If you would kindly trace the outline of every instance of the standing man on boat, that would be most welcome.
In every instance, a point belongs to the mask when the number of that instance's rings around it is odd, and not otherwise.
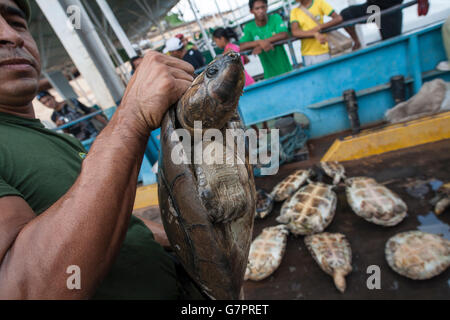
[[[327,38],[327,35],[319,33],[322,30],[334,26],[342,22],[342,17],[336,13],[332,6],[326,0],[296,0],[300,3],[300,7],[293,9],[290,16],[293,36],[302,39],[302,54],[305,66],[308,66],[320,63],[331,59],[330,50]],[[332,18],[332,20],[324,24],[324,16],[328,16]]]
[[[158,127],[167,109],[178,100],[192,83],[194,70],[191,65],[181,60],[153,52],[147,54],[131,80],[120,106],[108,125],[97,138],[88,156],[79,141],[72,137],[47,130],[35,116],[32,102],[38,90],[40,71],[40,60],[38,48],[30,33],[27,22],[30,16],[30,7],[27,0],[0,0],[0,299],[159,299],[196,298],[201,296],[191,282],[183,277],[172,259],[162,246],[169,244],[161,225],[132,216],[139,171],[150,132]],[[78,281],[69,281],[78,275]]]
[[[247,24],[244,28],[244,34],[240,41],[240,50],[244,51],[252,49],[254,55],[258,55],[262,64],[264,71],[264,78],[267,79],[292,71],[292,67],[287,54],[283,46],[274,46],[273,43],[289,38],[288,29],[285,23],[282,19],[280,15],[276,14],[268,15],[268,4],[267,0],[249,0],[250,12],[255,16],[255,20]]]
[[[365,4],[351,6],[345,9],[341,13],[342,18],[346,21],[366,16],[374,13],[368,10],[370,6],[376,5],[382,10],[388,9],[403,2],[403,0],[367,0]],[[381,17],[381,27],[380,32],[383,40],[398,36],[402,33],[403,14],[402,10],[400,10]],[[361,48],[361,44],[356,32],[355,26],[352,26],[345,28],[352,38],[354,42],[353,50],[357,50]]]

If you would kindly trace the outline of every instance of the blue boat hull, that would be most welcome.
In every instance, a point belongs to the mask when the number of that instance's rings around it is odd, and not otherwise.
[[[436,25],[419,31],[392,39],[362,50],[342,56],[320,64],[294,71],[278,77],[258,83],[246,89],[240,101],[239,109],[244,123],[248,126],[294,113],[303,113],[311,122],[310,133],[311,138],[317,138],[349,129],[350,123],[342,97],[343,91],[353,89],[357,91],[361,124],[366,125],[383,120],[385,112],[394,106],[389,84],[391,76],[402,75],[406,77],[410,97],[419,91],[424,81],[428,81],[438,77],[450,81],[450,73],[441,73],[433,70],[438,63],[446,59],[442,41],[441,29],[442,25]]]

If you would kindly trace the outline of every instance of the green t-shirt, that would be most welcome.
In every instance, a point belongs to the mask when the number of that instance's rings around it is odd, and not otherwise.
[[[59,134],[46,129],[39,120],[33,120],[0,113],[0,197],[9,196],[18,196],[23,198],[30,206],[37,215],[45,211],[67,192],[75,182],[81,170],[82,161],[86,157],[86,152],[79,141],[65,134]],[[109,273],[97,290],[93,299],[180,299],[180,291],[174,263],[161,246],[155,241],[152,233],[140,220],[132,216],[127,234],[118,256]]]
[[[244,28],[244,34],[240,41],[242,43],[267,39],[279,33],[288,32],[288,29],[285,23],[279,14],[275,14],[268,16],[268,21],[266,25],[261,27],[257,26],[255,21],[248,23]],[[264,71],[264,75],[265,79],[271,78],[293,70],[287,54],[283,46],[276,46],[273,51],[263,52],[259,55]]]

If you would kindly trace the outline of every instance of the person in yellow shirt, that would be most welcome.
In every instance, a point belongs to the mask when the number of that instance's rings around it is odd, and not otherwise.
[[[343,20],[341,16],[335,12],[331,5],[324,0],[296,0],[300,3],[300,7],[293,9],[290,17],[292,32],[293,36],[302,39],[302,54],[305,66],[316,64],[331,59],[327,36],[319,32],[322,30],[334,26],[342,22]],[[324,24],[324,16],[330,16],[332,20]]]

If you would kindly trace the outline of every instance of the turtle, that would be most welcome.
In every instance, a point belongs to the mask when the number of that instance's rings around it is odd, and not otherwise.
[[[271,195],[266,193],[264,190],[260,189],[257,192],[256,214],[256,217],[263,219],[269,215],[273,209],[273,199]]]
[[[386,259],[389,265],[393,270],[401,275],[414,280],[424,280],[429,279],[438,275],[445,271],[450,265],[450,241],[440,236],[433,234],[420,231],[407,231],[394,236],[387,241],[385,248],[385,253]]]
[[[176,105],[170,108],[164,117],[161,129],[161,146],[158,173],[158,193],[162,219],[168,238],[176,256],[186,271],[203,293],[211,299],[224,300],[241,299],[244,279],[252,237],[254,219],[256,208],[256,193],[253,172],[246,155],[244,160],[237,152],[236,141],[222,141],[215,139],[205,139],[207,130],[214,130],[224,134],[227,129],[243,128],[237,110],[239,99],[242,94],[245,81],[244,70],[239,54],[231,51],[218,57],[206,67],[205,71],[197,77],[191,86]],[[192,156],[189,151],[198,150],[198,146],[203,152],[203,161],[199,161],[196,155]],[[209,161],[219,155],[226,157],[222,162]],[[210,146],[219,147],[217,151],[210,153],[206,151]],[[192,138],[192,132],[195,136],[205,134],[199,142]],[[231,146],[234,152],[229,153]]]
[[[305,237],[304,241],[307,247],[314,259],[319,265],[322,270],[333,277],[336,288],[341,292],[344,293],[346,289],[346,282],[345,278],[352,270],[352,252],[350,244],[344,234],[336,233],[328,233],[326,232]]]
[[[435,213],[438,215],[442,214],[450,205],[450,183],[447,183],[439,188],[438,193],[438,197],[439,199],[435,206]]]
[[[359,216],[372,223],[383,226],[389,227],[397,225],[404,220],[407,214],[407,206],[401,198],[393,192],[384,186],[376,182],[375,179],[366,177],[355,177],[346,180],[346,193],[348,202],[353,211]]]
[[[337,161],[332,161],[334,162],[320,162],[320,166],[324,171],[327,175],[333,179],[333,184],[336,185],[346,178],[345,167]]]
[[[275,201],[280,202],[285,200],[292,196],[307,180],[311,175],[311,170],[297,170],[292,174],[287,177],[275,186],[271,193],[271,195]]]
[[[280,266],[285,250],[289,233],[285,225],[277,225],[279,226],[274,226],[263,229],[262,233],[255,238],[251,245],[248,263],[245,276],[245,280],[259,281],[267,278]]]
[[[316,183],[311,183],[297,191],[289,200],[284,203],[279,216],[276,220],[280,223],[286,224],[290,231],[295,235],[309,235],[323,232],[330,224],[334,217],[337,204],[337,194],[332,190],[333,186],[318,182]]]

